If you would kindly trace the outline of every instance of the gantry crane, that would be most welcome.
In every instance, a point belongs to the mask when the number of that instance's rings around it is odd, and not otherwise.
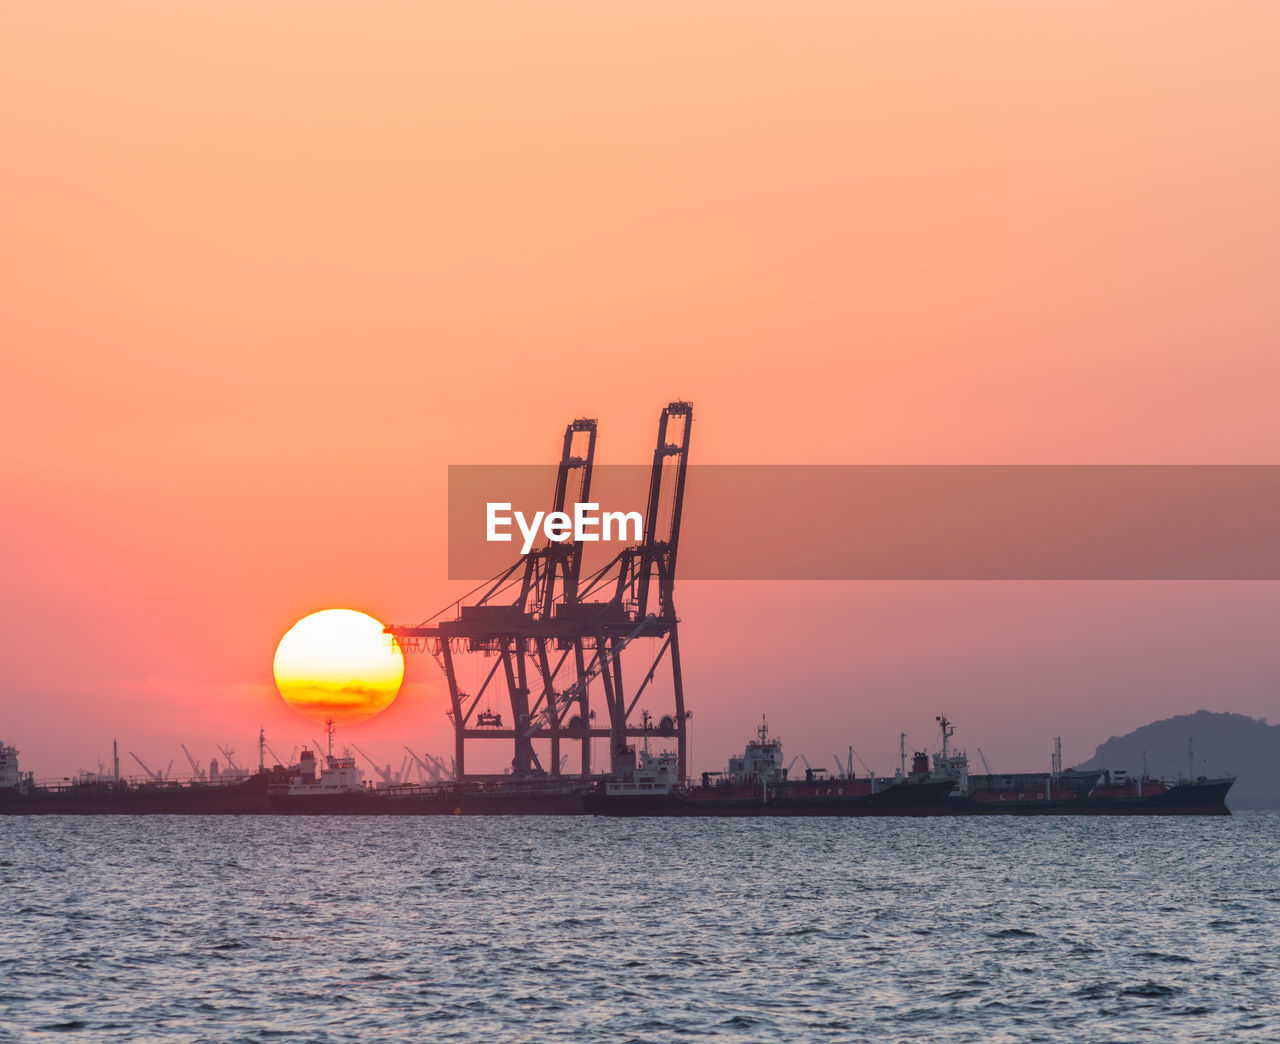
[[[536,547],[492,580],[475,602],[460,605],[453,620],[438,614],[416,627],[388,626],[385,632],[405,651],[431,651],[446,676],[450,700],[448,715],[455,731],[455,778],[465,779],[466,741],[501,741],[511,744],[513,775],[561,775],[563,742],[580,743],[580,776],[591,776],[591,739],[610,739],[610,772],[626,753],[629,738],[656,735],[676,740],[681,779],[687,777],[687,726],[674,599],[677,554],[693,414],[689,402],[671,402],[660,414],[640,544],[624,547],[604,566],[583,578],[581,545],[572,540]],[[589,501],[597,427],[594,419],[578,419],[566,427],[553,499],[553,512]],[[633,719],[637,704],[664,662],[670,667],[671,705],[654,726]],[[623,670],[623,653],[639,636],[662,640],[659,648],[634,676],[641,683],[632,691]],[[510,727],[479,726],[473,719],[482,697],[504,691],[511,708]],[[460,688],[459,660],[477,654],[495,658],[477,692],[468,694]],[[609,725],[597,725],[592,703],[592,683],[599,681]],[[534,741],[547,741],[549,771],[543,769]]]

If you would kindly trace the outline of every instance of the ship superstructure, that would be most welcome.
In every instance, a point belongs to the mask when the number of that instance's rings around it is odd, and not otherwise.
[[[956,728],[943,713],[935,719],[940,727],[941,737],[941,750],[933,755],[933,774],[938,777],[953,780],[956,785],[954,793],[962,795],[968,793],[969,783],[969,766],[966,752],[956,750],[949,744]]]
[[[782,742],[777,737],[770,739],[767,718],[762,716],[761,724],[757,729],[757,739],[747,742],[742,757],[730,758],[725,778],[734,785],[749,785],[758,781],[764,783],[780,783],[785,777],[786,771],[783,766]]]
[[[679,784],[679,761],[677,753],[668,751],[652,754],[647,748],[641,751],[637,760],[634,747],[628,746],[627,751],[618,762],[619,768],[613,777],[604,781],[605,792],[614,795],[671,794]]]
[[[8,789],[16,793],[23,793],[31,786],[31,779],[29,775],[24,777],[19,769],[18,758],[18,750],[14,746],[0,743],[0,790]]]
[[[317,754],[305,747],[300,755],[298,772],[287,785],[287,793],[292,794],[326,795],[358,793],[367,789],[362,770],[358,766],[354,757],[347,750],[341,755],[328,754],[322,767],[317,771]]]

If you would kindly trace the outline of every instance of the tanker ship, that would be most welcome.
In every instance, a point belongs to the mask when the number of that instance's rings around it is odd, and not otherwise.
[[[264,767],[253,773],[233,768],[219,772],[215,761],[209,774],[182,780],[170,779],[161,774],[143,781],[120,778],[118,756],[112,772],[81,773],[56,782],[37,782],[31,773],[22,773],[18,766],[18,750],[10,745],[0,744],[0,814],[46,815],[157,814],[228,815],[269,813],[268,790],[271,783],[290,780],[292,772],[282,766]]]
[[[218,771],[215,761],[209,774],[188,779],[169,779],[164,773],[145,780],[120,778],[118,760],[113,772],[83,772],[60,781],[39,781],[18,769],[18,750],[0,743],[0,814],[94,815],[393,814],[405,815],[500,814],[582,814],[581,795],[591,784],[575,781],[497,779],[438,784],[370,786],[348,752],[323,756],[304,748],[296,765],[261,767],[256,773],[234,768]]]
[[[1056,740],[1049,773],[970,774],[966,752],[955,750],[950,742],[956,728],[943,714],[936,718],[941,730],[941,750],[934,755],[931,772],[927,752],[915,752],[911,776],[918,779],[945,778],[956,784],[947,806],[953,815],[1231,815],[1225,799],[1236,777],[1192,777],[1189,763],[1187,778],[1173,780],[1154,779],[1145,769],[1135,777],[1122,770],[1062,769],[1061,738]]]
[[[629,816],[732,817],[755,816],[923,816],[947,814],[947,798],[955,785],[953,780],[902,776],[890,779],[854,775],[828,776],[825,770],[806,768],[804,780],[791,779],[784,765],[781,740],[769,736],[767,721],[762,721],[755,739],[748,742],[741,758],[732,758],[725,772],[702,774],[701,786],[683,787],[678,780],[678,758],[671,752],[652,754],[646,745],[637,758],[634,746],[623,747],[614,778],[602,781],[582,798],[584,809],[592,815]]]

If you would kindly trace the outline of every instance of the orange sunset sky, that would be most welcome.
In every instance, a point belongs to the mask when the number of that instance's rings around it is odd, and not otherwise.
[[[18,3],[0,8],[0,335],[5,391],[0,418],[0,740],[20,747],[23,768],[48,777],[109,760],[111,739],[162,767],[184,742],[205,761],[219,741],[248,755],[259,725],[285,750],[319,732],[281,704],[270,671],[278,638],[306,612],[347,605],[394,623],[417,623],[461,594],[445,576],[446,465],[553,462],[569,418],[598,416],[602,463],[645,463],[660,406],[677,397],[695,403],[695,463],[1277,463],[1280,378],[1280,5],[1259,2],[921,3]],[[944,709],[960,724],[957,739],[1005,769],[1046,767],[1054,734],[1071,764],[1113,733],[1199,707],[1280,718],[1277,584],[684,583],[678,589],[695,769],[720,767],[765,711],[789,750],[825,764],[848,744],[886,771],[901,728],[922,745]],[[398,765],[401,742],[444,754],[443,684],[431,659],[412,658],[401,698],[351,738]]]

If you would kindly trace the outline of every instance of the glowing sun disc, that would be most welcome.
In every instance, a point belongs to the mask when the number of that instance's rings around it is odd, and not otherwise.
[[[401,651],[385,642],[382,623],[367,614],[349,609],[328,609],[311,614],[298,621],[281,639],[274,657],[274,674],[278,692],[288,705],[307,718],[320,722],[331,716],[340,726],[364,722],[385,710],[395,700],[403,680],[404,662]]]

